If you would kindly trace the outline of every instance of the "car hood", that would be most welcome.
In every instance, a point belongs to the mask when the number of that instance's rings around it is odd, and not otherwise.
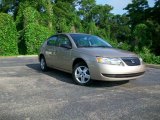
[[[89,55],[94,56],[109,57],[137,57],[137,55],[131,52],[127,51],[114,48],[77,48],[76,51]]]

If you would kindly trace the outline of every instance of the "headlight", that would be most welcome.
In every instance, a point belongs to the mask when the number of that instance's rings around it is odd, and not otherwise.
[[[110,58],[102,57],[98,57],[96,58],[98,63],[107,64],[111,65],[115,65],[124,66],[124,65],[121,59],[119,58]]]

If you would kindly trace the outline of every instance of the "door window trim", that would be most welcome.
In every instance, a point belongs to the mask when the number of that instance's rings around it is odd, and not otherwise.
[[[60,37],[62,36],[66,37],[69,41],[71,47],[72,49],[72,43],[68,36],[63,34],[61,34],[57,36],[57,47],[61,47],[59,40]],[[62,48],[63,48],[63,47],[62,46]]]
[[[50,36],[52,37],[48,38],[47,42],[47,46],[56,46],[57,45],[58,37],[57,35],[53,35],[55,36]],[[49,42],[51,41],[55,41],[55,44],[50,44]],[[57,38],[54,40],[50,39],[52,38],[55,37]]]

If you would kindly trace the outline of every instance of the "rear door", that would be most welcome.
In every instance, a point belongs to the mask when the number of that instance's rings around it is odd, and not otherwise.
[[[71,55],[72,49],[71,50],[72,46],[72,45],[69,38],[67,37],[69,36],[63,35],[59,35],[58,38],[58,45],[56,49],[57,51],[57,66],[61,69],[65,70],[66,71],[71,71],[72,67],[71,62],[72,64],[71,60],[72,61]],[[63,46],[67,46],[69,47],[70,45],[70,48],[67,48]]]
[[[57,39],[57,35],[51,37],[47,40],[47,44],[45,52],[46,61],[48,66],[55,66],[56,62],[56,49]]]

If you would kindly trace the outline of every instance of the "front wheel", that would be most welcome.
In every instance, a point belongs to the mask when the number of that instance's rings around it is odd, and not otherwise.
[[[73,71],[72,75],[75,82],[80,85],[89,85],[92,81],[90,75],[89,69],[86,64],[82,63],[79,63],[75,65]]]
[[[42,71],[47,71],[48,67],[47,69],[47,65],[44,57],[41,57],[40,60],[40,67]]]

